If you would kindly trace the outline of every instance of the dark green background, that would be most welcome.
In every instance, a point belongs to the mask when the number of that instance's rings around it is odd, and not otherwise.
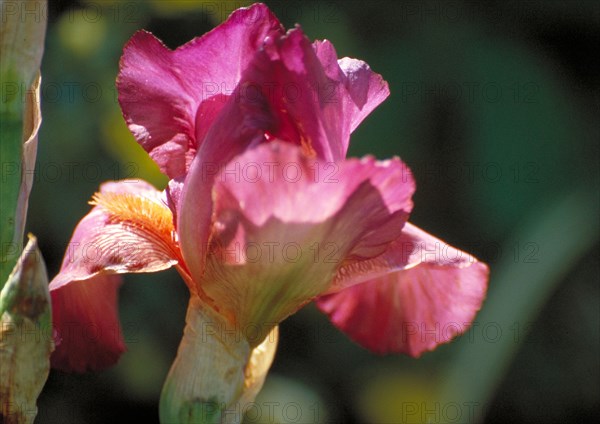
[[[383,159],[397,154],[412,167],[418,184],[412,222],[489,263],[491,269],[490,294],[485,307],[504,320],[482,322],[465,338],[416,360],[400,356],[377,357],[346,339],[313,307],[306,308],[282,324],[280,344],[261,402],[277,402],[274,410],[290,422],[434,422],[470,422],[467,397],[454,405],[439,400],[440,386],[449,385],[459,393],[483,383],[494,395],[471,400],[486,413],[485,423],[581,423],[600,418],[599,303],[597,245],[598,189],[598,87],[599,3],[570,1],[481,2],[445,1],[307,1],[303,2],[267,2],[288,28],[299,22],[310,38],[330,38],[341,56],[361,57],[389,82],[392,95],[353,134],[350,153],[353,157],[371,153]],[[211,29],[241,2],[165,2],[51,1],[43,69],[43,124],[40,136],[38,163],[27,228],[37,235],[51,276],[56,274],[73,228],[90,207],[86,203],[103,180],[131,177],[146,178],[161,188],[165,183],[129,135],[120,115],[114,87],[122,47],[135,30],[145,27],[173,48]],[[159,392],[179,342],[187,299],[186,287],[174,271],[152,275],[127,276],[121,295],[121,314],[129,349],[116,367],[98,374],[72,375],[53,371],[39,401],[38,423],[95,423],[156,422]],[[590,234],[582,252],[565,258],[559,275],[550,251],[569,244],[568,236],[531,238],[539,225],[543,234],[551,235],[571,222]],[[470,374],[453,381],[447,376],[467,351],[475,356]],[[584,202],[572,199],[556,224],[543,224],[561,201],[573,193],[583,193]],[[502,362],[486,363],[486,348],[503,349]],[[534,296],[525,293],[533,275],[543,275]],[[589,211],[594,225],[575,217],[582,208]],[[267,410],[257,422],[269,422]],[[493,380],[485,368],[500,374]],[[294,404],[300,405],[301,417],[297,418]]]

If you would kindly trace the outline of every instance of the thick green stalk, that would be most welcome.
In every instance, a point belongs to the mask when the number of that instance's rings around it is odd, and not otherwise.
[[[159,408],[161,424],[234,424],[242,422],[246,406],[253,401],[261,388],[274,357],[278,335],[276,326],[258,347],[252,349],[242,332],[196,297],[192,297],[188,308],[184,333],[176,358],[168,375],[162,391]]]
[[[41,121],[39,102],[39,70],[44,47],[47,7],[46,0],[0,1],[0,84],[2,91],[0,102],[0,368],[0,422],[4,424],[28,424],[33,422],[37,413],[36,400],[46,380],[49,370],[49,359],[52,348],[51,317],[51,306],[46,269],[35,239],[32,235],[28,244],[21,254],[29,194],[32,186],[32,175],[26,171],[33,169],[37,151],[37,134]]]
[[[2,94],[0,100],[0,288],[3,286],[21,251],[27,200],[31,184],[22,172],[25,165],[35,162],[35,147],[29,149],[24,158],[24,143],[31,141],[37,144],[36,134],[39,127],[40,113],[34,114],[38,122],[30,122],[30,110],[39,110],[37,105],[38,97],[27,90],[36,90],[40,65],[43,52],[46,27],[47,0],[32,0],[12,1],[0,0],[0,84]]]

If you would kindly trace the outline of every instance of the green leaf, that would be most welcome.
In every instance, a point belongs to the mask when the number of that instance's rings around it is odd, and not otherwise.
[[[17,245],[15,234],[17,205],[21,183],[22,143],[22,116],[8,113],[0,113],[0,156],[1,172],[0,211],[0,287],[2,287],[19,254],[21,247]]]
[[[457,342],[457,356],[445,376],[440,398],[442,404],[475,405],[474,411],[480,418],[483,412],[523,339],[522,334],[517,337],[516,326],[531,322],[559,283],[572,268],[597,242],[599,227],[598,217],[599,211],[595,193],[581,188],[540,213],[533,210],[525,227],[508,243],[507,248],[525,240],[532,241],[539,250],[532,250],[533,255],[517,260],[513,255],[509,255],[491,271],[490,291],[488,297],[471,330]],[[484,328],[491,328],[489,338],[482,340],[475,339],[474,334],[481,334]]]

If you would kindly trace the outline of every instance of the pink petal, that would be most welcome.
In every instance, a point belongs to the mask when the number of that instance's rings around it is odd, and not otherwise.
[[[389,88],[387,82],[378,74],[373,72],[367,63],[361,60],[345,57],[338,60],[334,46],[327,40],[314,42],[313,47],[328,77],[342,86],[339,90],[339,103],[338,107],[342,108],[342,121],[340,128],[343,134],[342,139],[343,153],[345,157],[349,143],[349,136],[370,113],[389,96]]]
[[[101,274],[86,281],[65,285],[51,291],[53,314],[53,325],[55,333],[55,349],[51,356],[52,367],[65,371],[84,372],[90,370],[98,370],[115,364],[126,349],[118,319],[117,302],[117,290],[120,284],[120,276]]]
[[[283,33],[283,28],[264,4],[257,4],[249,8],[238,9],[222,24],[210,32],[172,51],[149,33],[141,31],[134,35],[124,49],[117,84],[119,99],[125,119],[136,139],[152,157],[163,172],[173,179],[186,172],[207,130],[225,102],[224,98],[234,90],[242,73],[266,37]]]
[[[307,157],[298,147],[279,141],[273,141],[246,152],[233,160],[222,169],[214,184],[217,193],[226,192],[233,196],[236,207],[240,207],[245,217],[256,226],[261,226],[272,217],[287,222],[321,223],[343,209],[350,200],[353,207],[361,203],[363,211],[359,211],[363,222],[362,226],[369,227],[368,221],[378,219],[380,213],[388,215],[401,211],[406,215],[412,210],[412,195],[415,188],[410,170],[397,158],[385,161],[377,161],[371,157],[360,159],[353,158],[339,162],[328,162]]]
[[[183,184],[178,183],[170,184],[169,189],[172,199],[169,204],[176,209],[177,230],[183,256],[193,279],[199,281],[203,276],[211,228],[213,206],[212,202],[212,189],[215,177],[226,164],[237,155],[242,153],[249,147],[265,141],[265,130],[272,118],[261,102],[243,103],[235,93],[230,99],[210,129],[191,166]]]
[[[248,151],[231,161],[215,180],[214,232],[205,274],[200,284],[205,293],[213,299],[223,313],[242,326],[267,323],[277,323],[315,297],[327,290],[338,267],[349,258],[381,254],[399,234],[412,206],[411,196],[414,190],[414,184],[404,164],[397,159],[378,163],[373,158],[353,159],[338,163],[316,161],[303,155],[300,148],[287,143],[275,141]]]
[[[165,229],[156,227],[155,217],[160,216],[164,219],[172,219],[170,210],[161,202],[161,193],[148,184],[141,181],[127,180],[102,184],[100,192],[104,194],[127,194],[126,200],[140,200],[132,206],[140,206],[139,213],[145,224],[114,216],[101,207],[96,206],[82,219],[76,228],[69,244],[59,273],[50,284],[51,291],[74,281],[86,280],[101,273],[155,272],[166,269],[179,262],[179,253],[175,245],[166,240]]]
[[[60,272],[50,283],[57,348],[52,357],[53,366],[64,370],[83,371],[113,365],[125,348],[120,333],[117,312],[117,289],[120,284],[120,278],[114,274],[129,272],[152,272],[168,268],[181,262],[176,245],[167,239],[174,230],[169,230],[169,219],[172,228],[172,218],[170,210],[161,201],[161,193],[148,184],[140,181],[126,180],[101,185],[101,194],[113,200],[122,200],[123,204],[116,203],[113,210],[101,205],[93,207],[91,212],[82,219],[75,230],[66,252]],[[136,210],[128,210],[128,206],[133,206]],[[137,217],[129,216],[133,211]]]
[[[223,144],[241,149],[250,143],[263,141],[256,134],[277,138],[302,146],[305,152],[326,160],[339,160],[344,158],[348,147],[350,134],[356,127],[389,93],[387,84],[379,75],[372,72],[366,63],[358,60],[345,58],[339,61],[330,42],[317,42],[313,45],[306,37],[300,28],[294,28],[284,36],[267,38],[263,49],[258,50],[253,60],[243,74],[238,87],[230,99],[221,124],[217,122],[209,134],[223,141],[216,143],[224,151],[229,151]],[[231,122],[238,122],[238,126],[231,126]]]
[[[178,212],[180,205],[181,198],[184,186],[185,179],[179,178],[169,180],[168,184],[163,193],[163,202],[168,206],[172,213],[173,217],[173,222],[176,229],[178,218]]]
[[[255,60],[244,75],[244,81],[251,87],[260,88],[274,118],[273,125],[266,130],[274,137],[303,146],[305,152],[326,160],[339,160],[345,158],[344,141],[350,134],[342,129],[343,111],[340,96],[340,84],[328,78],[310,42],[299,27],[277,40],[268,39],[264,51],[259,52]]]
[[[338,292],[319,298],[317,304],[321,310],[328,314],[333,323],[357,342],[377,353],[402,352],[417,357],[462,333],[470,326],[485,297],[488,278],[488,267],[473,257],[446,244],[412,225],[407,223],[401,237],[381,256],[372,260],[354,264],[342,269],[336,279],[338,288],[353,285]]]
[[[321,48],[314,48],[298,27],[284,36],[267,38],[263,49],[258,50],[245,71],[237,88],[210,128],[187,177],[181,199],[181,208],[187,212],[178,216],[178,229],[184,257],[194,277],[201,278],[204,268],[204,255],[207,250],[212,212],[211,190],[214,176],[233,158],[251,147],[271,139],[276,138],[301,146],[305,154],[324,160],[336,161],[345,158],[350,133],[367,114],[388,95],[387,84],[363,62],[346,59],[342,60],[342,69],[338,64],[335,52],[329,43],[324,42]]]

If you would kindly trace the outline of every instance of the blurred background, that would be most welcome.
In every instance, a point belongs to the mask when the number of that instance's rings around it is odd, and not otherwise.
[[[311,305],[281,324],[278,354],[256,408],[248,410],[247,421],[258,423],[581,423],[600,418],[600,334],[598,240],[599,79],[597,47],[600,43],[599,1],[357,1],[266,1],[287,28],[299,22],[311,39],[331,39],[340,55],[364,59],[390,83],[391,95],[352,135],[351,156],[371,153],[383,159],[397,154],[410,165],[418,183],[412,222],[453,245],[470,252],[491,266],[489,296],[472,329],[458,340],[416,360],[402,356],[375,356],[345,338]],[[74,226],[89,209],[87,202],[103,180],[141,177],[163,189],[166,181],[128,132],[118,106],[114,84],[123,45],[137,29],[149,29],[172,49],[213,28],[244,1],[99,1],[51,0],[47,12],[49,24],[42,70],[43,122],[27,229],[37,235],[51,277],[56,274]],[[115,367],[101,373],[80,375],[52,372],[39,401],[38,424],[157,422],[159,393],[180,341],[188,293],[175,271],[126,277],[119,302],[128,351]]]

